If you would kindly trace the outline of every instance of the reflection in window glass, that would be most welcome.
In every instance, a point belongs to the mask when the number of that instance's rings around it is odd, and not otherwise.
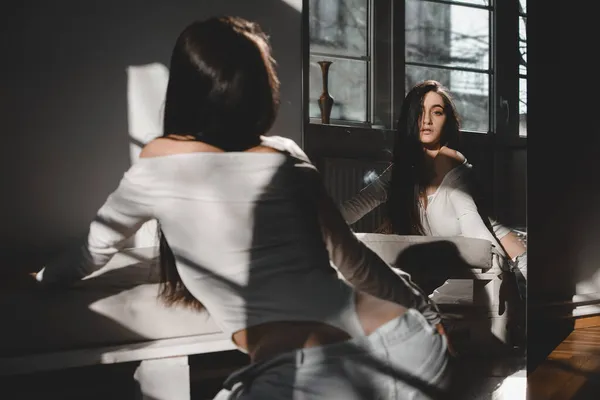
[[[491,0],[449,0],[449,2],[456,2],[476,5],[483,6],[490,6]]]
[[[527,1],[525,0],[519,0],[520,10],[521,13],[527,13]]]
[[[462,130],[487,133],[489,130],[489,76],[484,73],[469,72],[411,66],[406,66],[406,91],[408,92],[413,86],[422,81],[428,79],[433,79],[438,81],[448,88],[455,102],[462,121]]]
[[[527,136],[527,80],[523,78],[519,80],[519,134],[522,138]]]
[[[367,55],[368,9],[368,0],[310,0],[309,9],[310,48],[311,52],[315,52],[358,57]]]
[[[527,37],[526,32],[527,16],[525,15],[526,11],[526,0],[520,0],[519,21],[519,52],[520,56],[519,63],[519,72],[520,76],[519,83],[519,137],[527,137]]]
[[[317,101],[323,90],[323,83],[321,69],[317,62],[322,60],[333,61],[329,69],[328,89],[330,94],[334,99],[334,103],[331,115],[331,119],[333,119],[363,122],[367,120],[367,64],[361,61],[353,60],[337,59],[311,55],[310,60],[310,83],[309,114],[311,118],[320,118],[320,110]]]
[[[527,48],[526,25],[526,17],[522,16],[519,19],[519,52],[520,56],[519,65],[519,73],[525,75],[527,74]]]
[[[490,11],[482,9],[413,0],[407,0],[405,18],[406,58],[407,62],[416,62],[456,67],[465,67],[481,69],[487,69],[489,65],[489,39]]]

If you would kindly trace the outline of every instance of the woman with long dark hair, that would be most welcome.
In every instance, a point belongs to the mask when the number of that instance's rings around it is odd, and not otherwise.
[[[277,136],[265,137],[278,112],[279,84],[267,37],[257,24],[240,18],[223,17],[192,23],[179,35],[172,54],[164,117],[164,136],[144,146],[140,159],[126,172],[117,189],[106,200],[91,225],[86,242],[71,256],[49,264],[36,277],[44,284],[73,282],[104,266],[146,220],[157,219],[160,229],[161,298],[171,305],[182,304],[198,309],[205,308],[240,350],[249,354],[252,364],[229,377],[217,399],[382,399],[437,398],[448,383],[447,339],[434,328],[441,319],[431,303],[405,274],[395,272],[355,237],[326,191],[315,167],[293,141]],[[330,259],[349,283],[339,279]]]
[[[392,165],[358,194],[341,205],[342,214],[348,223],[354,223],[376,207],[385,203],[388,218],[380,231],[402,235],[461,236],[485,239],[492,243],[494,250],[494,265],[497,272],[510,269],[508,258],[522,261],[516,264],[526,277],[526,257],[525,248],[514,232],[496,221],[488,217],[489,213],[479,194],[479,189],[474,178],[471,165],[460,151],[460,118],[449,91],[437,81],[427,80],[414,86],[407,94],[402,104],[395,137]]]

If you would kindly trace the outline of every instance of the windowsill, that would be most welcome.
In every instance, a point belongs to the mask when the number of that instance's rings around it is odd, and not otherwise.
[[[310,118],[308,126],[316,128],[314,129],[325,129],[329,128],[334,129],[347,129],[361,131],[389,131],[389,129],[382,125],[373,125],[366,123],[346,121],[336,120],[333,121],[328,124],[323,123],[318,119],[314,118]]]
[[[359,126],[340,124],[340,120],[330,124],[315,123],[311,122],[305,125],[304,140],[305,149],[311,158],[324,157],[366,158],[381,159],[385,160],[389,159],[389,151],[391,150],[395,134],[392,130],[378,127],[371,127],[363,124]]]
[[[345,121],[341,120],[333,120],[328,124],[322,123],[319,118],[310,118],[309,124],[313,125],[326,126],[340,127],[345,128],[357,128],[377,130],[384,130],[386,129],[384,125],[379,125],[371,124],[363,122]]]

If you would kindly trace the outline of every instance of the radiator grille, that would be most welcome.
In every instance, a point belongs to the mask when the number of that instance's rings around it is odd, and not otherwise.
[[[376,162],[372,161],[340,158],[324,158],[322,170],[326,187],[333,199],[339,204],[355,195],[368,184],[369,178],[381,174],[389,164],[388,162]],[[380,206],[355,223],[351,225],[352,229],[356,232],[374,232],[381,224],[383,220],[384,206]]]

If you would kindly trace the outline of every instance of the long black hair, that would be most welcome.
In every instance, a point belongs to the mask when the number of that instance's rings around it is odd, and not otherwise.
[[[279,103],[279,84],[268,38],[258,24],[236,17],[215,17],[204,21],[192,23],[184,29],[177,39],[172,54],[165,102],[163,126],[165,136],[173,134],[191,135],[198,140],[203,141],[227,151],[242,151],[260,144],[260,137],[270,129],[277,115]],[[161,288],[159,295],[168,305],[177,303],[201,309],[202,305],[185,287],[176,268],[175,257],[159,225],[159,257]]]
[[[425,151],[420,139],[420,122],[423,112],[423,102],[427,93],[434,92],[440,95],[443,99],[446,118],[441,134],[441,144],[460,151],[460,119],[449,91],[439,82],[432,80],[426,80],[414,86],[407,94],[402,104],[396,131],[394,144],[392,173],[388,198],[386,204],[387,211],[391,227],[392,233],[404,235],[421,235],[425,233],[420,219],[419,206],[420,196],[429,182],[430,176],[425,164]]]

